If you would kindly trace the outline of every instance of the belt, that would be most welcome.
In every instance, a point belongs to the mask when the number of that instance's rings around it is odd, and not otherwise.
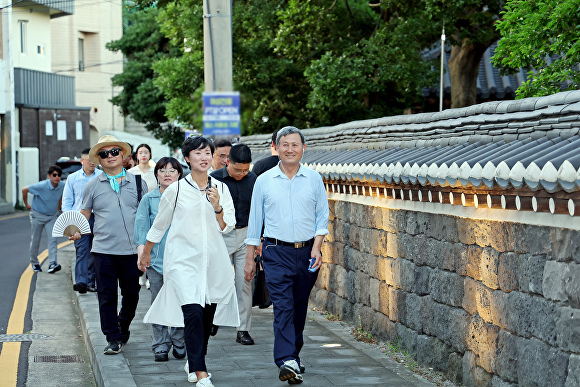
[[[314,238],[311,239],[306,241],[300,242],[287,242],[283,241],[273,238],[265,237],[264,240],[274,244],[284,246],[296,248],[300,248],[307,247],[313,245],[314,239]]]
[[[234,229],[242,229],[248,227],[247,225],[243,226],[235,226]]]

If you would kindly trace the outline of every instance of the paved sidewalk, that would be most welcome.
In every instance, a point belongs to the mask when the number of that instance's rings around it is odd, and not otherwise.
[[[300,355],[306,368],[303,386],[415,386],[420,387],[433,385],[368,345],[357,341],[337,322],[329,321],[319,313],[310,311],[305,330],[305,344]],[[131,338],[120,355],[103,355],[103,350],[107,343],[100,329],[97,298],[95,294],[76,294],[78,308],[88,352],[98,386],[122,387],[145,386],[191,386],[183,369],[186,360],[177,360],[170,355],[169,362],[155,362],[151,349],[152,331],[151,326],[143,324],[142,320],[150,304],[150,292],[142,286],[137,314],[130,328]],[[273,362],[273,333],[272,324],[274,310],[254,308],[251,334],[257,343],[252,346],[244,346],[235,342],[236,332],[234,328],[221,327],[217,335],[211,338],[206,360],[209,372],[213,374],[212,381],[216,387],[261,386],[284,386],[288,384],[278,380],[277,368]]]

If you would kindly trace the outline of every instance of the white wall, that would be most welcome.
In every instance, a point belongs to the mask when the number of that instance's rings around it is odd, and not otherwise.
[[[22,188],[40,181],[46,179],[46,175],[42,176],[39,176],[38,166],[39,164],[39,150],[36,148],[19,148],[18,153],[18,167],[19,185],[17,194],[18,196],[18,202],[22,202]],[[31,199],[32,195],[29,195],[29,204]]]
[[[47,72],[51,72],[51,39],[50,16],[36,11],[31,12],[29,8],[14,6],[13,11],[12,36],[13,36],[13,59],[14,67],[23,68]],[[20,21],[26,21],[25,53],[21,53],[21,42]],[[37,50],[37,46],[44,46],[44,53],[39,54]]]

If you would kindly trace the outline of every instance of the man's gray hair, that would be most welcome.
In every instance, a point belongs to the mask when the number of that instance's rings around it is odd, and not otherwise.
[[[281,137],[285,136],[290,134],[297,133],[300,135],[301,141],[304,146],[305,142],[305,139],[303,134],[300,129],[297,128],[292,126],[288,126],[284,127],[278,131],[276,141],[276,145],[279,146],[279,144]]]

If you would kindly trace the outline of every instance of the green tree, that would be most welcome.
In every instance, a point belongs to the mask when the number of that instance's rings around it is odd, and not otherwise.
[[[123,90],[111,99],[112,103],[120,108],[121,112],[125,117],[129,115],[138,122],[145,124],[147,130],[164,143],[173,148],[181,145],[183,138],[182,130],[167,122],[165,105],[166,100],[162,92],[155,85],[154,80],[153,63],[164,58],[181,54],[160,31],[156,19],[158,11],[155,7],[141,10],[124,10],[128,24],[121,39],[107,43],[106,48],[115,52],[121,51],[125,57],[126,62],[122,73],[115,75],[112,80],[114,86],[121,86]]]
[[[522,68],[528,71],[528,79],[516,92],[518,98],[549,95],[561,91],[563,83],[570,81],[565,89],[574,90],[580,88],[579,68],[580,58],[580,0],[508,0],[502,21],[498,23],[497,27],[502,36],[491,62],[504,68],[505,73],[513,73]]]

